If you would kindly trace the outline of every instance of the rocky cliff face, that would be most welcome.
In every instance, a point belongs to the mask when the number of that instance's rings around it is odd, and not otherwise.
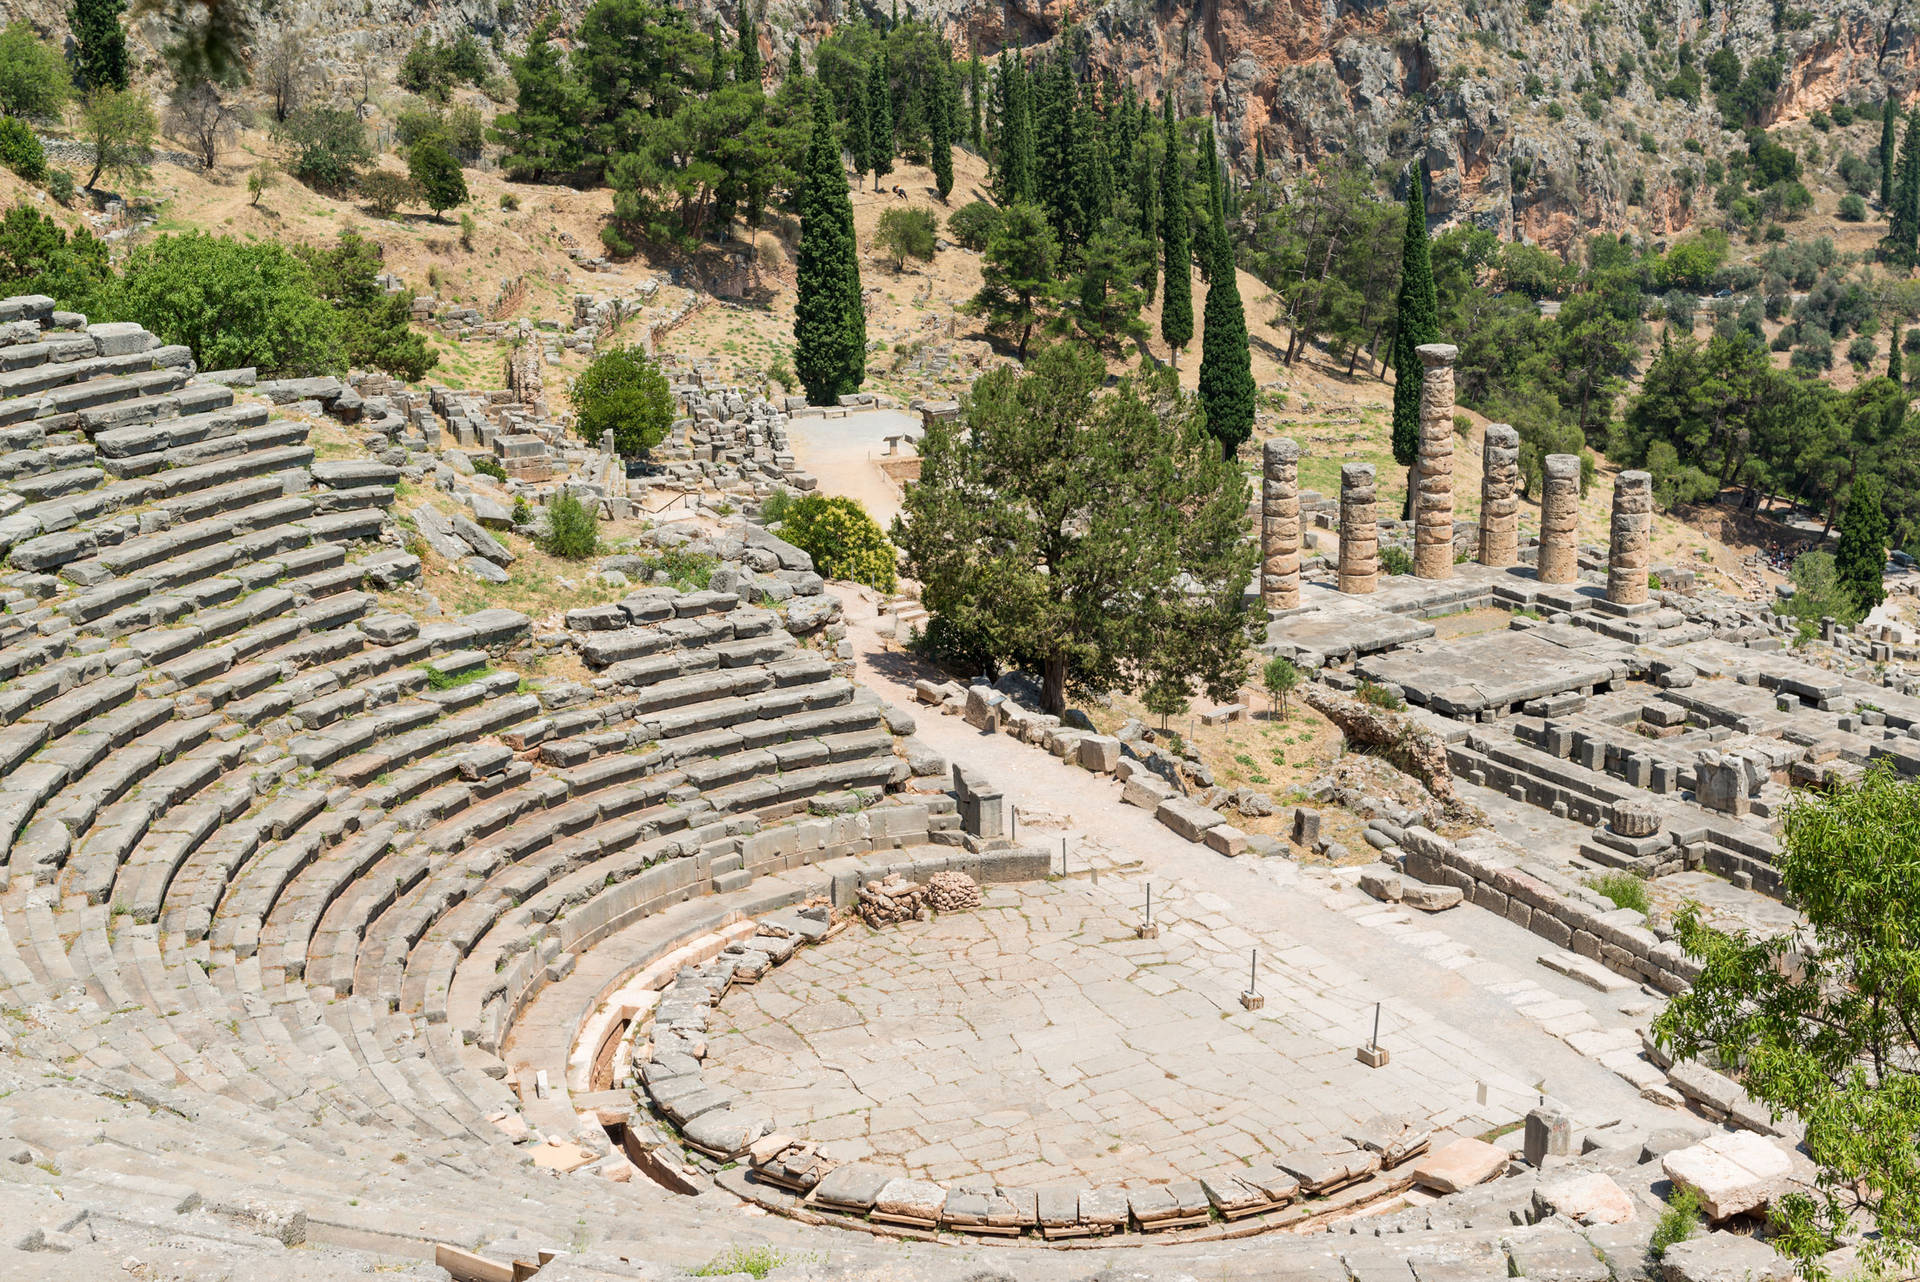
[[[1212,111],[1232,165],[1248,175],[1258,139],[1274,167],[1302,167],[1332,154],[1355,153],[1374,167],[1423,162],[1431,177],[1430,215],[1558,245],[1585,228],[1641,227],[1658,235],[1686,229],[1708,193],[1696,185],[1703,158],[1737,145],[1707,91],[1696,106],[1655,91],[1677,71],[1681,41],[1690,42],[1696,67],[1724,43],[1743,64],[1777,51],[1785,70],[1765,123],[1793,123],[1837,102],[1877,102],[1889,86],[1905,100],[1920,81],[1913,20],[1894,0],[1839,0],[1805,11],[1789,0],[1590,0],[1490,0],[1200,0],[1191,7],[1149,1],[903,0],[900,10],[941,24],[960,50],[976,44],[989,57],[1015,38],[1030,49],[1048,47],[1070,22],[1085,30],[1091,66],[1118,73],[1150,96],[1173,92],[1186,113]],[[314,68],[335,93],[356,92],[371,68],[390,69],[420,30],[502,32],[513,48],[545,7],[521,0],[273,0],[269,26],[291,11],[314,32]],[[795,38],[808,47],[857,10],[845,0],[765,0],[768,65],[778,70]],[[1624,86],[1590,118],[1580,99],[1597,73],[1617,78],[1624,69]],[[732,25],[735,0],[687,0],[705,22]],[[48,25],[47,6],[28,0],[0,0],[0,14]],[[578,16],[587,0],[560,0],[564,14]],[[150,56],[160,33],[147,31]]]

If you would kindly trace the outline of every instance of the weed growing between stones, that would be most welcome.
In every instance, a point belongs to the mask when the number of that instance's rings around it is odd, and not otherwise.
[[[1630,872],[1618,871],[1609,873],[1590,879],[1585,883],[1588,887],[1609,900],[1618,908],[1630,908],[1645,914],[1648,910],[1649,904],[1643,880]]]

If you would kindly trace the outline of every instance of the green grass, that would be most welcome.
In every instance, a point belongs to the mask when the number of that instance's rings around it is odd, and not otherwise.
[[[1406,706],[1403,699],[1385,686],[1371,681],[1363,680],[1359,682],[1356,694],[1361,701],[1388,711],[1403,711]]]
[[[1657,1224],[1648,1246],[1649,1254],[1656,1260],[1663,1258],[1667,1249],[1691,1237],[1702,1221],[1698,1197],[1694,1190],[1684,1185],[1674,1185],[1667,1199],[1667,1207]]]
[[[705,1265],[692,1271],[691,1277],[718,1277],[741,1273],[747,1274],[756,1279],[764,1279],[776,1268],[787,1262],[785,1253],[771,1246],[744,1247],[735,1245],[717,1255]]]
[[[1649,904],[1643,880],[1630,872],[1614,871],[1587,880],[1586,886],[1612,902],[1618,908],[1629,908],[1644,914],[1648,911]]]
[[[421,669],[426,672],[428,688],[437,691],[451,690],[471,683],[491,674],[495,670],[491,665],[483,664],[469,670],[457,673],[443,673],[422,664]]]

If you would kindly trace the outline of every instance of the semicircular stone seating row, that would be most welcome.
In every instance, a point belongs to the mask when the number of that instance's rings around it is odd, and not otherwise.
[[[47,1179],[121,1217],[197,1203],[281,1201],[336,1237],[414,1255],[422,1244],[533,1234],[565,1241],[584,1215],[627,1217],[652,1186],[554,1180],[534,1166],[543,1136],[517,1120],[536,1093],[498,1054],[526,1006],[612,932],[673,904],[745,887],[759,873],[886,843],[893,811],[951,813],[946,797],[889,802],[910,777],[884,710],[760,611],[727,594],[646,590],[577,624],[607,671],[590,685],[495,670],[532,621],[506,609],[421,625],[375,595],[419,574],[387,521],[399,470],[369,461],[316,462],[303,423],[274,417],[135,325],[93,325],[34,297],[0,301],[0,861],[0,1009],[32,1014],[0,1029],[0,1049],[49,1072],[0,1125],[48,1160],[0,1170],[8,1179]],[[711,1249],[711,1231],[657,1188],[647,1223],[691,1251]],[[98,1117],[132,1107],[151,1123],[105,1144]],[[541,1118],[578,1128],[562,1087]]]

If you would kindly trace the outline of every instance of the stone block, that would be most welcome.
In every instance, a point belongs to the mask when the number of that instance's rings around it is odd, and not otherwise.
[[[1415,1184],[1441,1194],[1456,1193],[1491,1179],[1506,1169],[1510,1156],[1505,1150],[1476,1139],[1462,1138],[1430,1153],[1415,1166],[1412,1174]]]
[[[1126,779],[1122,793],[1123,802],[1151,811],[1157,811],[1162,804],[1176,795],[1172,785],[1156,775],[1141,770],[1137,770]]]
[[[1610,1178],[1602,1172],[1569,1173],[1544,1181],[1535,1191],[1535,1204],[1544,1216],[1559,1214],[1584,1225],[1615,1224],[1625,1223],[1634,1217],[1632,1199]]]
[[[1523,1153],[1526,1161],[1537,1168],[1543,1165],[1548,1156],[1566,1156],[1571,1152],[1573,1123],[1570,1115],[1556,1107],[1542,1105],[1529,1111],[1524,1122]]]
[[[1088,735],[1080,740],[1078,746],[1078,762],[1083,768],[1096,773],[1109,774],[1116,769],[1120,760],[1120,741],[1112,736]]]
[[[1209,849],[1228,856],[1238,856],[1246,849],[1247,834],[1230,824],[1222,823],[1207,830],[1204,835],[1204,842]]]
[[[1678,1243],[1667,1248],[1660,1263],[1661,1276],[1665,1282],[1785,1282],[1795,1274],[1792,1266],[1769,1245],[1751,1236],[1715,1232]]]
[[[1790,1160],[1782,1150],[1763,1137],[1748,1131],[1715,1134],[1702,1143],[1665,1154],[1661,1168],[1671,1181],[1692,1188],[1700,1197],[1703,1212],[1713,1221],[1764,1208],[1783,1187],[1792,1170]]]
[[[1183,797],[1170,797],[1157,807],[1155,814],[1157,820],[1188,841],[1198,842],[1202,840],[1207,830],[1224,823],[1226,818],[1215,811]]]
[[[1457,906],[1464,901],[1464,892],[1458,887],[1447,885],[1435,885],[1417,881],[1408,880],[1403,883],[1402,904],[1429,913],[1444,911]]]

